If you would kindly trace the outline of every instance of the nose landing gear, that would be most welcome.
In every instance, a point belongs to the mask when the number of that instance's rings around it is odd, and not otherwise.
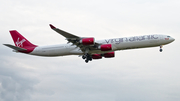
[[[160,50],[158,51],[162,52],[163,51],[162,47],[164,46],[162,44],[160,47]]]

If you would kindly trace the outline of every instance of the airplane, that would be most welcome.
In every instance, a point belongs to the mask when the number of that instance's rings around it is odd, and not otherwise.
[[[102,57],[107,58],[111,58],[115,57],[115,51],[120,50],[124,50],[142,48],[155,47],[160,46],[160,52],[164,51],[162,49],[163,45],[169,44],[170,43],[174,41],[175,39],[168,35],[163,35],[157,34],[149,35],[135,36],[131,37],[115,38],[111,39],[97,40],[96,41],[94,37],[80,37],[67,32],[55,27],[51,24],[49,24],[51,29],[55,31],[66,38],[67,42],[67,44],[52,45],[46,46],[41,46],[35,45],[33,44],[24,37],[17,31],[15,30],[11,30],[9,31],[11,35],[14,42],[15,46],[10,44],[3,44],[6,46],[13,49],[14,52],[18,52],[32,55],[41,56],[45,56],[49,57],[58,56],[75,55],[79,55],[80,56],[84,59],[86,63],[95,59],[102,59]]]

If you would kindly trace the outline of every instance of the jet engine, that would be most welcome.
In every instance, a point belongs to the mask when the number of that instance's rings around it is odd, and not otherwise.
[[[102,59],[102,55],[100,54],[93,54],[92,57],[92,59]]]
[[[110,53],[98,54],[94,54],[92,55],[92,59],[102,59],[102,57],[109,58],[115,57],[115,52],[108,52]]]
[[[103,54],[104,57],[106,58],[110,58],[115,57],[115,52],[111,52]]]
[[[99,47],[101,50],[102,51],[108,51],[112,50],[112,45],[110,44],[104,44]]]
[[[92,37],[90,38],[84,38],[80,40],[80,44],[81,43],[84,45],[93,45],[94,43],[94,38]]]

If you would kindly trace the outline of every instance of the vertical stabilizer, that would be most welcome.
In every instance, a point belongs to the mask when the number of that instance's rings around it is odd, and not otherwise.
[[[30,47],[36,47],[36,45],[35,45],[30,42],[18,32],[15,30],[11,30],[10,33],[13,39],[14,43],[17,47],[25,48]]]
[[[14,42],[14,43],[17,47],[10,45],[5,45],[7,46],[14,49],[20,51],[18,52],[27,53],[31,53],[37,46],[33,44],[30,42],[18,32],[15,30],[11,30],[10,33]]]

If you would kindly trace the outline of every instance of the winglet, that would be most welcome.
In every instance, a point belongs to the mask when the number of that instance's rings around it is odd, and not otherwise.
[[[51,24],[49,24],[51,28],[51,29],[55,29],[57,27],[55,27]]]

